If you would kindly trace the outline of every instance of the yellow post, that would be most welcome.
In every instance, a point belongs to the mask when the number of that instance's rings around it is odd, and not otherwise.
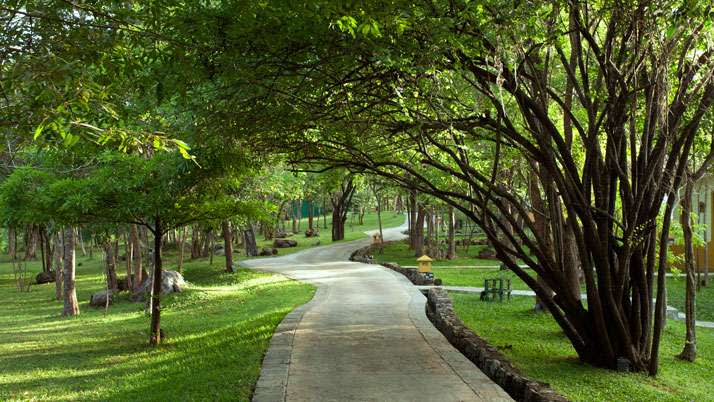
[[[421,273],[431,273],[432,271],[432,261],[433,261],[429,256],[425,255],[423,255],[417,259],[418,267],[418,271]]]

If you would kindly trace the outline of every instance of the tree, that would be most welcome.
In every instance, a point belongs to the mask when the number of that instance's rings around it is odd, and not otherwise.
[[[580,2],[534,2],[527,8],[514,6],[506,0],[485,3],[358,6],[350,12],[318,13],[302,10],[298,23],[271,7],[271,35],[246,48],[234,42],[229,52],[245,51],[263,66],[250,74],[268,77],[278,113],[290,104],[296,135],[281,139],[286,120],[280,120],[281,131],[265,131],[255,145],[262,148],[281,147],[292,153],[294,162],[314,162],[381,174],[408,188],[443,199],[481,227],[505,265],[532,288],[563,330],[583,362],[615,369],[618,359],[626,359],[634,369],[657,373],[660,337],[664,320],[667,242],[676,191],[681,184],[686,161],[703,116],[710,111],[713,98],[711,31],[705,28],[711,11],[704,2],[693,2],[685,12],[670,4],[635,8]],[[532,162],[531,199],[541,198],[543,219],[536,220],[522,187],[508,188],[502,177],[508,170],[501,156],[510,152]],[[572,259],[565,257],[573,242],[585,281],[587,307],[573,291]],[[464,185],[455,189],[428,176],[433,170],[458,179]],[[518,258],[531,268],[535,276],[516,264]],[[254,20],[245,31],[258,30],[260,23]],[[661,228],[655,221],[665,203]],[[537,236],[541,224],[547,224],[545,237]],[[486,149],[494,157],[479,159]],[[650,306],[656,289],[656,306]]]
[[[336,241],[343,240],[345,235],[345,224],[353,195],[354,196],[356,188],[353,175],[347,174],[342,179],[338,186],[332,193],[330,198],[332,206],[332,241]]]

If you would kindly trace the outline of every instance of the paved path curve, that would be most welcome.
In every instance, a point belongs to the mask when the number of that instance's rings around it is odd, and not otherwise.
[[[282,257],[242,261],[244,266],[276,272],[314,284],[319,287],[312,301],[290,313],[277,328],[263,363],[261,374],[254,395],[253,401],[345,401],[349,400],[390,401],[511,401],[510,397],[461,354],[434,328],[425,315],[425,298],[405,277],[379,266],[346,261],[351,252],[368,244],[368,239],[313,248]],[[404,227],[384,230],[385,240],[398,240]]]

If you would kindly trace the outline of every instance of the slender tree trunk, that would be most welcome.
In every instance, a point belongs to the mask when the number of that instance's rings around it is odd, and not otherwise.
[[[179,244],[178,267],[178,269],[177,267],[179,273],[183,273],[184,253],[185,243],[187,235],[187,229],[185,226],[181,228],[179,243]]]
[[[154,219],[154,261],[153,282],[151,300],[151,318],[150,339],[149,341],[150,345],[157,345],[161,343],[160,314],[161,313],[160,302],[162,279],[162,260],[161,255],[163,231],[163,222],[158,214]]]
[[[375,194],[377,206],[377,214],[379,233],[380,246],[379,250],[381,255],[383,253],[384,243],[383,232],[383,228],[381,214],[382,206],[381,202],[381,198],[377,195]]]
[[[53,251],[53,255],[55,274],[55,297],[57,301],[62,300],[63,294],[63,251],[62,237],[61,232],[54,236],[55,245]]]
[[[46,244],[42,226],[40,226],[38,230],[38,234],[40,246],[41,256],[42,271],[46,273],[50,271],[50,266],[47,261],[50,257],[50,253],[46,251]]]
[[[64,285],[64,307],[62,315],[65,316],[74,316],[79,314],[79,308],[76,295],[75,284],[75,245],[74,228],[68,227],[63,230],[63,240],[64,252],[63,250],[64,272],[63,279]]]
[[[447,254],[446,258],[451,260],[456,258],[456,253],[455,230],[455,215],[453,206],[448,206],[447,239]]]
[[[225,219],[222,223],[222,228],[224,243],[225,259],[226,267],[226,272],[234,272],[233,260],[232,237],[230,222]]]
[[[14,227],[10,226],[9,228],[8,226],[8,254],[11,258],[13,260],[17,259],[16,258],[16,253],[17,247],[16,232]]]
[[[680,220],[684,236],[684,244],[686,283],[685,312],[686,336],[683,351],[677,356],[681,359],[693,362],[696,358],[697,353],[696,330],[696,292],[693,242],[692,240],[693,236],[691,222],[691,215],[692,197],[694,181],[687,178],[684,190],[684,196],[681,201],[681,213]]]
[[[418,210],[417,199],[415,190],[410,190],[409,197],[409,219],[410,225],[409,229],[410,247],[411,249],[416,251],[418,238],[417,227],[417,220]],[[423,228],[420,229],[423,230]]]
[[[37,234],[36,229],[34,225],[28,225],[26,230],[26,234],[25,238],[26,242],[25,256],[25,260],[36,259],[36,252]]]
[[[134,288],[134,282],[132,272],[133,250],[133,245],[129,239],[129,235],[125,233],[124,235],[125,247],[125,254],[126,272],[127,278],[126,283],[129,290]]]
[[[293,200],[291,203],[291,207],[292,227],[292,232],[294,233],[298,233],[298,229],[297,210],[297,201]]]
[[[191,253],[191,259],[195,259],[200,257],[200,247],[199,230],[198,226],[194,225],[192,228],[192,232]]]
[[[328,228],[327,223],[327,212],[326,201],[323,197],[323,201],[322,205],[323,209],[322,213],[323,221],[323,229],[327,229]]]
[[[134,289],[139,288],[143,282],[144,278],[143,276],[142,257],[142,252],[137,225],[133,224],[130,230],[130,242],[132,243],[133,255],[134,285]]]
[[[414,244],[415,256],[418,257],[424,255],[424,233],[423,226],[424,228],[425,211],[423,205],[418,205],[414,228]]]
[[[105,267],[107,283],[107,287],[110,291],[115,292],[117,291],[118,287],[117,281],[116,266],[115,245],[113,241],[109,241],[104,244],[105,260]]]
[[[312,232],[314,228],[313,227],[313,222],[314,216],[313,209],[313,205],[312,201],[308,201],[308,230]]]

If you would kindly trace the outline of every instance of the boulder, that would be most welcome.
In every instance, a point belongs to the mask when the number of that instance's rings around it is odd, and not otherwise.
[[[111,290],[102,290],[102,291],[95,293],[90,296],[90,306],[97,307],[105,307],[107,303],[112,304],[113,300],[113,295]]]
[[[162,295],[164,295],[176,292],[181,292],[186,283],[182,275],[176,271],[164,270],[162,272],[162,280],[161,289]],[[147,278],[135,292],[131,297],[131,301],[140,301],[145,300],[147,296],[151,293],[151,278]]]
[[[305,231],[305,237],[309,238],[312,237],[318,237],[320,234],[319,230],[313,229],[309,229]]]
[[[298,244],[296,240],[286,239],[275,239],[273,245],[274,248],[283,248],[296,247]]]
[[[479,252],[478,257],[478,258],[483,259],[495,259],[496,257],[496,251],[490,248],[484,248]]]
[[[274,237],[278,239],[282,239],[288,237],[288,234],[286,232],[282,231],[277,231],[274,235]]]
[[[55,282],[55,275],[54,271],[49,271],[51,272],[42,272],[38,273],[35,279],[37,284],[41,284]]]
[[[264,247],[259,254],[261,256],[267,256],[276,255],[278,254],[278,250],[275,248],[268,247]]]

